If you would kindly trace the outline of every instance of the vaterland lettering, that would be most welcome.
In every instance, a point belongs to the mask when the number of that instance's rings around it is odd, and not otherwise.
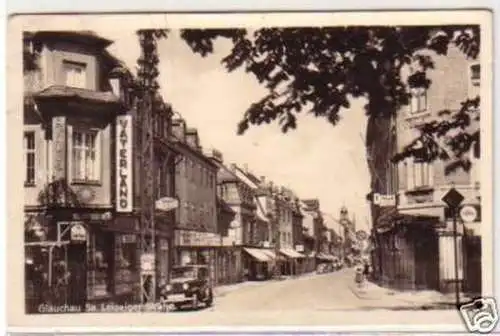
[[[128,169],[128,162],[130,159],[127,155],[127,150],[126,146],[130,140],[127,133],[128,119],[120,119],[119,123],[121,130],[119,136],[119,142],[121,146],[119,153],[119,192],[119,201],[120,207],[124,208],[128,208],[129,185],[127,180],[130,173],[131,173]]]

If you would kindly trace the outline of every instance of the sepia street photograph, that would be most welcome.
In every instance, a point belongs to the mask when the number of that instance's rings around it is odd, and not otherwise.
[[[16,105],[8,111],[9,149],[11,232],[18,229],[9,244],[9,261],[19,293],[11,294],[24,319],[58,317],[62,320],[93,315],[103,320],[126,321],[129,313],[152,315],[159,320],[180,317],[188,328],[191,321],[238,315],[243,324],[259,324],[252,315],[292,314],[307,324],[308,315],[329,314],[340,324],[344,313],[359,313],[375,325],[379,316],[426,313],[441,323],[457,323],[463,330],[489,332],[497,325],[498,313],[492,290],[492,193],[491,16],[483,10],[455,16],[454,12],[405,13],[398,18],[389,12],[348,17],[302,14],[307,20],[297,21],[283,13],[282,21],[259,15],[245,23],[243,15],[231,18],[231,14],[184,19],[182,15],[134,15],[142,21],[122,15],[79,16],[19,16],[9,36],[12,68],[8,74],[18,87],[8,96]],[[426,325],[426,319],[411,322]]]

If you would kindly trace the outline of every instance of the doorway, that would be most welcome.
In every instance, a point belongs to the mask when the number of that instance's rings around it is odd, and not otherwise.
[[[68,285],[68,300],[67,298],[68,305],[78,307],[83,311],[85,307],[87,294],[87,244],[84,242],[73,242],[67,246],[68,274],[69,278]]]
[[[433,228],[419,228],[413,231],[413,236],[415,240],[414,248],[415,258],[415,283],[416,289],[423,290],[428,289],[435,290],[439,290],[439,238],[436,232]]]

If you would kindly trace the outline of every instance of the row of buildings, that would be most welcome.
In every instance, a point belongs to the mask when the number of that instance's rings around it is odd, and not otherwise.
[[[369,166],[372,178],[372,193],[367,196],[371,205],[373,228],[373,236],[376,246],[372,257],[376,279],[383,285],[403,289],[431,289],[445,292],[453,291],[456,285],[460,290],[476,294],[481,294],[481,204],[479,142],[474,143],[467,156],[471,164],[469,169],[463,167],[447,172],[449,161],[440,159],[430,162],[410,158],[398,163],[391,163],[392,157],[419,136],[421,125],[432,120],[441,120],[448,115],[440,112],[446,110],[455,113],[461,109],[461,102],[467,98],[474,99],[480,95],[480,64],[476,61],[468,59],[461,50],[452,46],[446,55],[438,55],[430,51],[426,54],[433,57],[434,67],[426,72],[432,84],[428,89],[412,89],[409,105],[396,111],[395,117],[371,119],[368,126],[367,143]],[[454,247],[453,214],[442,199],[454,187],[464,198],[462,208],[466,205],[471,219],[465,222],[459,215],[456,241],[458,253],[455,258]],[[478,129],[479,121],[471,117],[471,129]],[[409,66],[402,76],[408,76],[412,70]]]
[[[224,162],[222,154],[216,150],[207,151],[202,146],[197,130],[192,128],[181,118],[175,118],[172,110],[159,95],[154,101],[153,162],[141,162],[141,142],[143,131],[134,98],[130,95],[131,72],[105,49],[113,42],[90,32],[36,32],[24,34],[24,133],[23,137],[26,285],[26,304],[29,312],[35,312],[39,303],[69,304],[75,306],[101,302],[128,303],[141,301],[141,270],[146,264],[140,242],[144,228],[141,207],[144,190],[141,165],[152,164],[154,173],[154,198],[170,207],[170,211],[154,211],[154,265],[148,265],[155,275],[157,288],[168,281],[172,266],[190,263],[209,264],[215,284],[226,284],[252,279],[265,279],[278,274],[295,274],[315,270],[317,262],[331,262],[345,254],[345,233],[326,228],[318,199],[300,199],[293,191],[256,176],[246,168]],[[341,216],[349,221],[344,209]]]

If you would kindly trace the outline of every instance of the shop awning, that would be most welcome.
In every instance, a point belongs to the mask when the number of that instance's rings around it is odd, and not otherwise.
[[[287,248],[285,249],[280,249],[280,253],[281,253],[287,257],[290,258],[295,259],[299,258],[303,258],[306,257],[293,249]]]
[[[251,256],[261,262],[267,262],[273,259],[261,249],[251,248],[244,248],[245,252],[246,252]]]
[[[277,259],[277,257],[274,251],[269,249],[262,249],[261,251],[267,255],[272,259]]]

